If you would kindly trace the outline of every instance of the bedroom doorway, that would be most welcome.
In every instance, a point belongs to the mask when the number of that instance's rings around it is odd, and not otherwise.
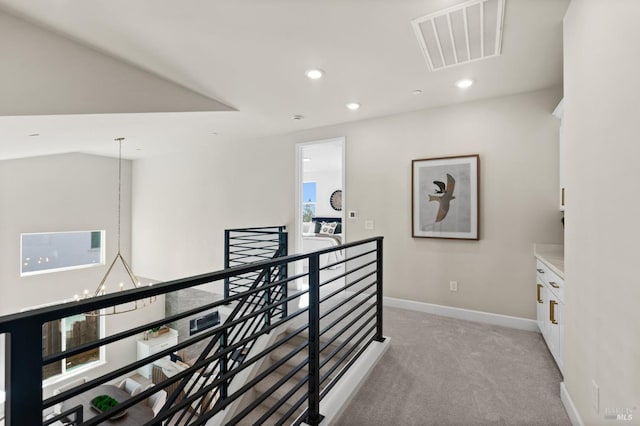
[[[346,239],[345,213],[344,209],[346,196],[345,191],[345,137],[329,139],[296,144],[296,165],[295,248],[297,253],[317,250],[345,243]],[[321,280],[324,281],[332,275],[338,275],[344,272],[344,264],[321,271]],[[322,267],[340,260],[341,253],[337,252],[321,256],[320,262]],[[298,272],[305,272],[306,265],[299,265]],[[341,285],[338,280],[335,285]]]

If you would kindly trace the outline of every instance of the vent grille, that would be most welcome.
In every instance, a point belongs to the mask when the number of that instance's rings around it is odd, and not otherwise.
[[[500,55],[501,51],[502,32],[504,11],[504,0],[472,0],[462,4],[412,20],[412,25],[429,67],[433,71],[451,67]]]

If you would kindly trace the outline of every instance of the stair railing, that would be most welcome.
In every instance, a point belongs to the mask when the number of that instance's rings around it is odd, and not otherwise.
[[[130,375],[137,369],[195,344],[206,343],[206,348],[192,366],[124,401],[108,412],[81,419],[69,417],[71,424],[97,425],[143,401],[161,389],[176,385],[182,388],[170,395],[164,407],[148,425],[155,425],[178,416],[183,424],[204,424],[215,416],[225,416],[225,424],[238,424],[254,412],[259,404],[273,399],[268,411],[257,418],[258,423],[282,424],[306,422],[315,426],[321,419],[320,402],[373,341],[382,341],[382,237],[377,237],[313,252],[274,258],[187,278],[6,316],[0,318],[0,333],[5,333],[6,409],[5,421],[8,426],[44,424],[43,413],[52,407],[105,383],[111,383]],[[46,322],[107,308],[200,285],[237,277],[248,273],[258,273],[255,286],[222,300],[211,302],[157,321],[146,323],[52,355],[42,356],[42,325]],[[236,304],[230,317],[221,325],[201,332],[159,352],[103,374],[69,390],[43,400],[41,367],[90,350],[110,345],[127,338],[140,336],[149,329],[168,323],[199,316],[230,303]],[[230,386],[239,373],[262,364],[275,350],[306,335],[294,350],[283,355],[272,365],[262,369],[247,381]],[[257,339],[275,330],[287,330],[267,346],[255,346]],[[281,274],[282,268],[300,262],[306,264],[306,271],[290,276]],[[287,369],[283,376],[267,389],[258,389],[266,378],[283,369]],[[229,411],[234,403],[239,404],[246,396],[251,396],[250,403],[241,405],[235,413]],[[285,317],[278,311],[285,303],[290,307]],[[290,380],[297,381],[293,387],[285,387]],[[285,292],[290,285],[297,290]],[[72,411],[79,407],[63,407]]]

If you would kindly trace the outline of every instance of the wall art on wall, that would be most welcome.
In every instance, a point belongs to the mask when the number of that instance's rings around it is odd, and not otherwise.
[[[479,240],[478,228],[479,184],[479,155],[473,155],[412,160],[412,237],[460,239]]]

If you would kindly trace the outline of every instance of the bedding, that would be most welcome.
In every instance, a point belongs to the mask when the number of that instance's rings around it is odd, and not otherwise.
[[[337,231],[341,231],[341,225],[338,218],[331,222],[322,221],[316,220],[312,222],[303,223],[303,228],[302,239],[304,252],[315,251],[337,246],[342,244],[342,235]],[[342,250],[320,255],[320,266],[322,267],[343,260]]]

